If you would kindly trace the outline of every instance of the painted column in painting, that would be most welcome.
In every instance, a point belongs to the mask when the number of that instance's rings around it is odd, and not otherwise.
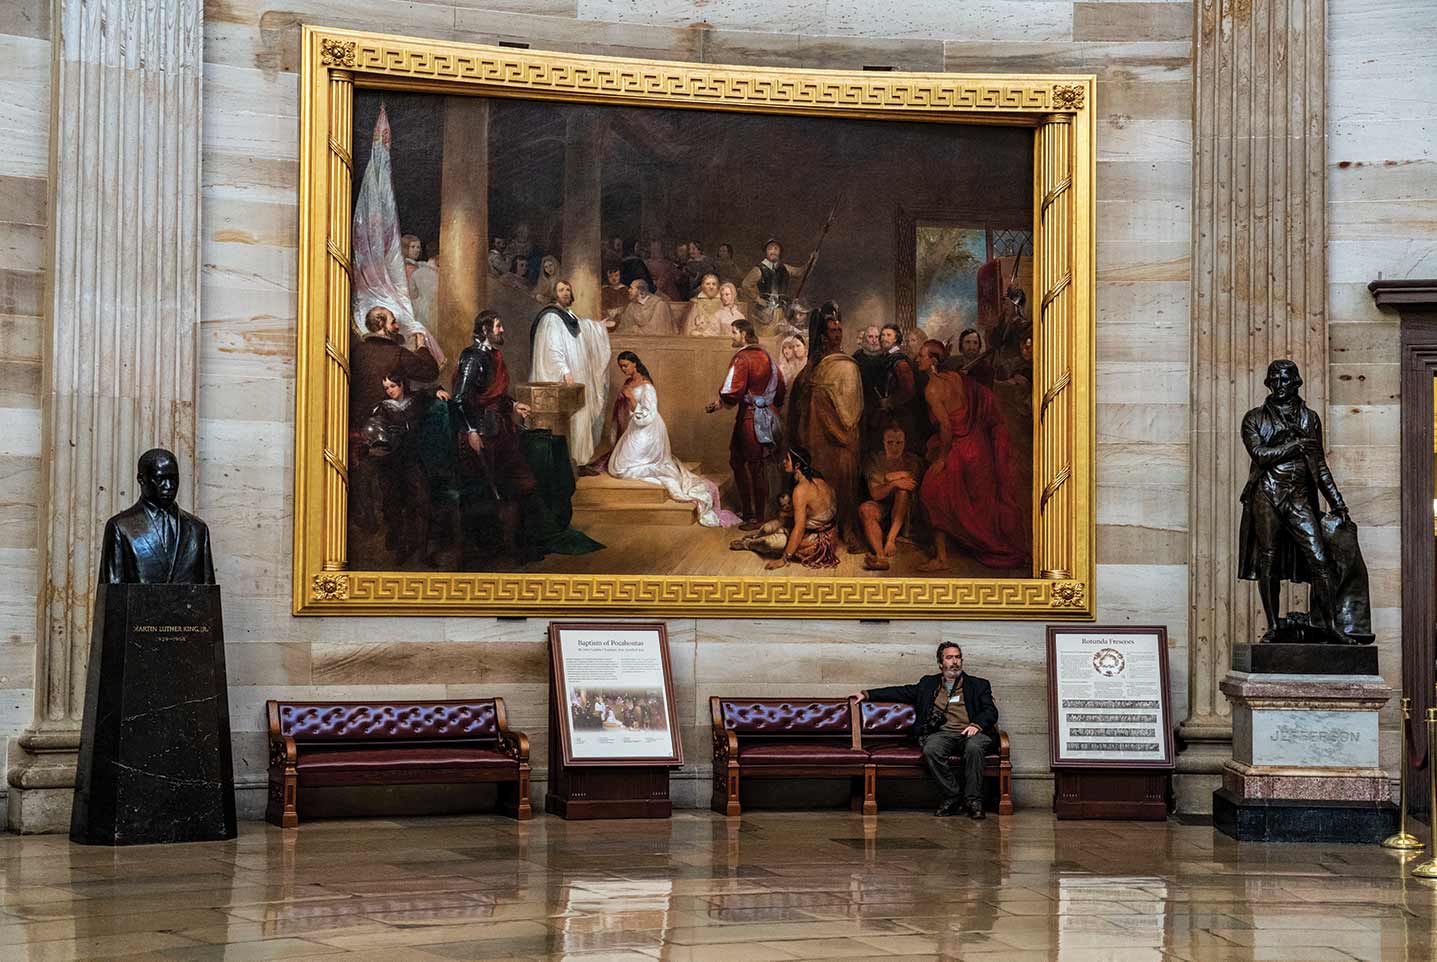
[[[490,240],[488,210],[489,174],[489,102],[486,98],[454,96],[445,99],[440,225],[438,326],[434,332],[443,345],[466,345],[470,340],[474,318],[487,305],[488,279],[486,256]],[[460,351],[448,351],[451,370]]]
[[[563,214],[563,269],[574,291],[573,311],[580,317],[600,319],[602,274],[601,265],[601,159],[607,123],[596,119],[589,111],[572,111],[566,120]]]
[[[200,260],[199,202],[202,9],[200,0],[174,0],[161,4],[128,0],[55,0],[54,17],[50,199],[51,239],[44,382],[44,493],[33,722],[9,744],[8,819],[10,831],[26,833],[68,831],[90,646],[91,616],[104,522],[136,497],[135,461],[142,450],[163,445],[179,456],[182,476],[192,479],[180,499],[195,504],[197,356]]]

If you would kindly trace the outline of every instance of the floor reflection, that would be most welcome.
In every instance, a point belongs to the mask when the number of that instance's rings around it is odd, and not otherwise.
[[[111,850],[77,847],[58,837],[0,836],[0,959],[324,959],[385,962],[444,959],[660,959],[681,962],[888,958],[1082,961],[1430,959],[1437,947],[1437,885],[1405,877],[1406,855],[1366,846],[1243,846],[1199,825],[1057,821],[1039,811],[978,823],[902,811],[872,817],[822,812],[759,812],[729,821],[707,812],[679,812],[671,821],[570,823],[546,817],[521,826],[500,817],[315,821],[291,833],[247,822],[236,842]]]

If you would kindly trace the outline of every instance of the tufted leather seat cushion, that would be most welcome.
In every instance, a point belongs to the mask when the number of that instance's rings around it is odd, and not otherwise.
[[[742,736],[759,735],[821,735],[831,737],[847,737],[851,730],[849,703],[845,700],[725,700],[720,703],[724,727]]]
[[[741,766],[782,765],[861,765],[866,762],[867,753],[844,746],[807,742],[774,742],[744,745],[740,748],[739,758]]]
[[[421,746],[358,748],[348,748],[340,750],[310,749],[299,753],[297,764],[298,772],[354,772],[380,770],[420,770],[441,768],[498,769],[514,769],[518,766],[514,759],[486,748],[459,746]]]
[[[925,765],[921,748],[912,743],[876,747],[869,750],[868,754],[876,764],[888,766],[911,765]],[[1000,755],[990,752],[985,757],[985,761],[1000,762]],[[948,761],[953,765],[961,765],[961,757],[953,754]]]
[[[397,740],[453,738],[497,740],[497,714],[492,699],[461,703],[407,703],[403,702],[358,704],[310,703],[282,703],[278,705],[281,733],[298,741]]]

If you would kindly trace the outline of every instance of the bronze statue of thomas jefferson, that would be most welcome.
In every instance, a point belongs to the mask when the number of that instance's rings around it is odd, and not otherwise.
[[[1365,643],[1372,641],[1366,571],[1357,547],[1356,530],[1324,457],[1322,422],[1297,393],[1303,382],[1295,362],[1280,358],[1269,365],[1265,381],[1270,393],[1263,406],[1250,410],[1242,420],[1241,437],[1253,463],[1242,496],[1239,578],[1257,581],[1268,628],[1262,641]],[[1305,582],[1311,585],[1310,611],[1306,617],[1279,618],[1281,581]],[[1319,490],[1331,508],[1331,514],[1323,516],[1318,499]]]
[[[179,484],[178,460],[174,454],[165,449],[150,449],[139,458],[137,475],[141,496],[133,506],[109,519],[104,530],[99,577],[99,583],[122,584],[215,584],[209,532],[203,521],[179,508],[175,503]]]

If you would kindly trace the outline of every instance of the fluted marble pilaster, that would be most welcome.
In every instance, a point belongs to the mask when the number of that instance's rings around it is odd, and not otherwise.
[[[1265,626],[1254,586],[1237,580],[1238,499],[1250,466],[1239,436],[1241,416],[1266,396],[1262,382],[1268,361],[1285,356],[1300,364],[1308,406],[1324,413],[1327,394],[1327,348],[1325,232],[1325,0],[1200,0],[1195,9],[1194,58],[1194,194],[1190,545],[1189,712],[1180,729],[1184,745],[1178,772],[1193,776],[1190,790],[1179,789],[1179,804],[1189,810],[1207,805],[1219,765],[1230,756],[1232,714],[1218,686],[1229,669],[1233,644],[1258,640]]]
[[[44,392],[45,473],[34,721],[9,748],[9,822],[12,832],[67,830],[90,639],[91,610],[104,520],[136,499],[136,459],[147,447],[166,446],[178,454],[184,480],[181,503],[194,504],[199,286],[199,223],[202,0],[55,0],[53,11],[53,67],[50,199],[52,243]]]

